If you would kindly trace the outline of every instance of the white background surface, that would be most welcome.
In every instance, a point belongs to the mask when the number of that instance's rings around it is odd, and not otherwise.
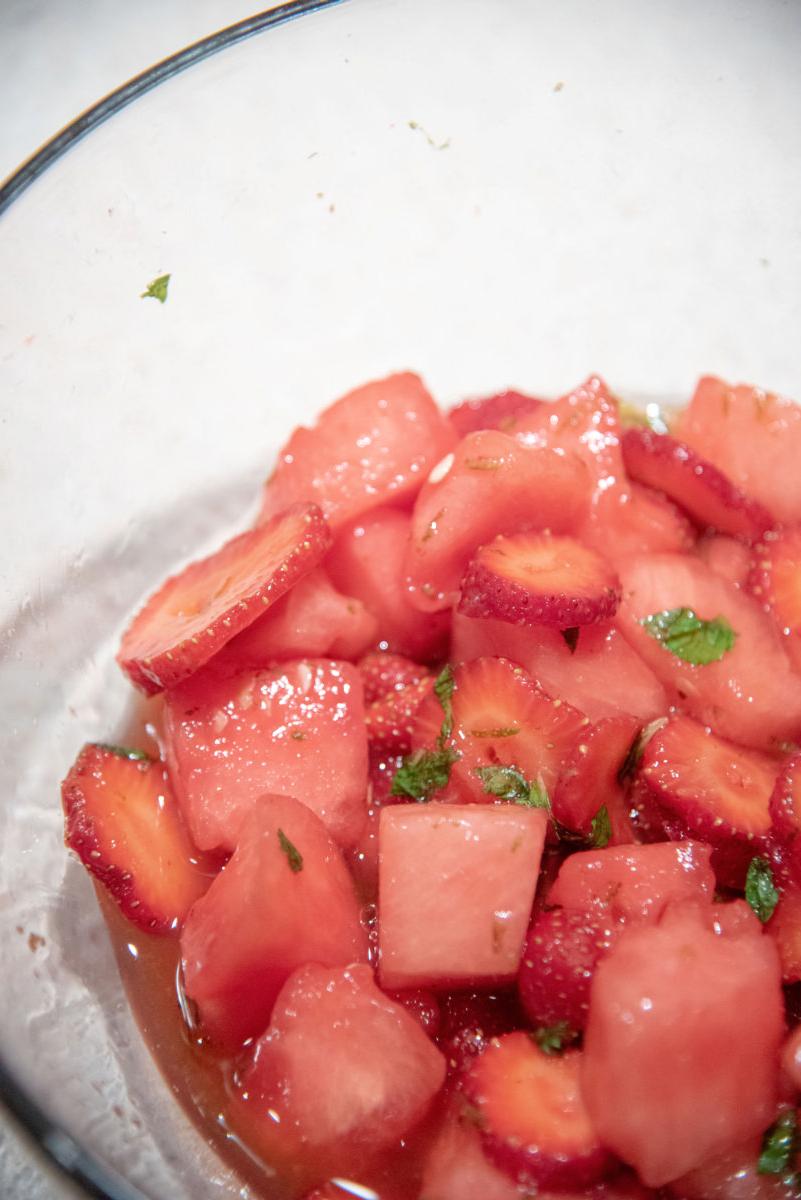
[[[138,0],[130,4],[114,0],[4,0],[0,5],[0,113],[0,180],[4,179],[46,140],[102,96],[159,59],[216,30],[270,6],[238,0]],[[50,1172],[42,1172],[28,1149],[0,1119],[0,1195],[8,1200],[54,1200],[68,1194]]]

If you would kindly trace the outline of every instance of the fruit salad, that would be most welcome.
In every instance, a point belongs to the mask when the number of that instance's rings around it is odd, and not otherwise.
[[[673,420],[628,410],[597,376],[555,402],[512,391],[440,411],[418,376],[406,372],[357,388],[290,436],[265,484],[256,524],[164,582],[123,632],[117,662],[146,701],[153,738],[84,746],[62,785],[67,844],[92,874],[115,940],[138,951],[123,969],[145,1034],[202,1128],[264,1196],[291,1200],[521,1200],[526,1197],[608,1200],[764,1200],[801,1194],[801,661],[801,408],[772,394],[706,377]]]

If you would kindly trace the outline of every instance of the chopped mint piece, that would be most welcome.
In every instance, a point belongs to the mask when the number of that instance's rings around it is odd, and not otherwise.
[[[141,294],[140,298],[156,298],[162,305],[166,302],[168,295],[168,290],[171,274],[168,273],[157,277],[148,284],[145,291]]]
[[[449,748],[440,748],[432,751],[420,750],[409,756],[405,757],[401,766],[395,774],[391,786],[391,796],[406,796],[416,800],[428,800],[432,793],[446,786],[449,780],[452,765],[460,757],[457,752]]]
[[[126,747],[116,744],[99,743],[98,748],[104,750],[122,758],[134,761],[150,761],[150,756],[146,753],[140,750]]]
[[[602,805],[593,819],[591,824],[590,843],[592,847],[599,848],[605,847],[609,842],[611,835],[611,825],[608,810],[606,805]]]
[[[531,1036],[540,1049],[547,1055],[560,1054],[571,1043],[577,1040],[578,1034],[569,1027],[566,1021],[560,1021],[551,1026],[538,1027]]]
[[[501,765],[492,765],[476,768],[476,773],[482,781],[486,793],[501,799],[518,802],[527,801],[530,789],[527,781],[523,775],[513,767]]]
[[[453,725],[452,705],[451,700],[454,689],[454,680],[451,666],[446,664],[438,675],[434,685],[434,691],[441,705],[444,716],[439,738],[440,746],[450,737]]]
[[[778,1175],[788,1170],[794,1157],[798,1130],[795,1109],[789,1109],[781,1114],[764,1135],[757,1168],[758,1173]]]
[[[773,875],[769,862],[764,858],[757,856],[752,859],[748,868],[745,886],[745,898],[761,922],[766,923],[773,914],[779,899],[779,894],[774,884]]]
[[[719,617],[709,620],[700,618],[689,608],[677,608],[656,613],[642,618],[641,622],[646,632],[676,657],[694,665],[705,665],[719,660],[733,648],[737,635],[725,618]]]
[[[292,873],[299,873],[303,867],[303,860],[302,856],[292,842],[288,839],[283,830],[279,827],[278,832],[278,839],[280,847],[286,856]]]

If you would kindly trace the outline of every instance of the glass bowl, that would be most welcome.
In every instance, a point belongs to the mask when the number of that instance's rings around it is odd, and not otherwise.
[[[4,186],[0,252],[2,402],[0,636],[4,747],[0,815],[0,944],[5,971],[0,1007],[0,1077],[7,1102],[50,1155],[95,1195],[198,1198],[252,1195],[195,1130],[154,1065],[128,1010],[103,919],[87,876],[63,851],[58,785],[83,740],[113,737],[130,722],[132,699],[112,659],[126,617],[169,568],[213,545],[252,518],[258,483],[290,428],[357,383],[407,366],[420,371],[441,403],[510,386],[558,394],[595,369],[629,400],[681,400],[703,370],[801,395],[797,346],[801,271],[798,6],[743,0],[734,5],[532,0],[353,0],[288,4],[191,49],[109,98]],[[140,298],[151,279],[170,273],[167,302]]]

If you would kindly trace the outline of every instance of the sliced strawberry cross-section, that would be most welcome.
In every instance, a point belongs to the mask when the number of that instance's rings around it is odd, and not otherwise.
[[[588,723],[583,714],[565,702],[552,699],[539,688],[524,669],[505,659],[484,657],[462,665],[454,671],[451,701],[452,723],[448,744],[458,756],[451,768],[446,797],[463,802],[489,803],[496,797],[502,797],[503,768],[512,768],[529,784],[544,792],[543,801],[552,793],[565,760]],[[431,749],[437,744],[443,721],[443,707],[437,695],[429,695],[420,706],[412,737],[414,748]],[[493,777],[492,772],[499,768],[502,774]]]
[[[704,459],[689,446],[665,434],[658,434],[646,429],[628,429],[623,437],[623,453],[627,471],[634,480],[660,490],[682,507],[703,527],[713,527],[722,533],[757,538],[776,523],[775,518],[763,505],[746,494],[714,465]]]
[[[298,426],[282,450],[276,468],[265,485],[262,520],[299,501],[316,501],[335,532],[346,522],[379,505],[413,499],[432,467],[451,449],[456,440],[454,429],[437,407],[418,375],[405,371],[359,387],[330,405],[319,415],[313,428]]]
[[[767,836],[771,828],[770,801],[777,773],[777,762],[757,751],[749,750],[716,736],[708,729],[687,717],[674,716],[652,736],[644,750],[640,768],[643,778],[656,795],[660,805],[678,818],[691,834],[716,845],[733,838],[751,841]]]
[[[89,744],[84,747],[62,785],[66,844],[75,852],[92,875],[101,882],[129,920],[150,933],[167,933],[176,930],[192,905],[208,888],[215,874],[209,862],[193,848],[184,826],[163,765],[138,752],[112,746]]]
[[[615,573],[597,553],[571,538],[550,536],[542,533],[522,533],[511,536],[500,536],[479,549],[469,564],[462,581],[459,611],[469,616],[497,618],[518,625],[546,625],[562,629],[609,621],[615,613],[620,599],[620,583]]]
[[[569,1051],[561,1055],[544,1053],[527,1032],[516,1032],[496,1037],[475,1061],[464,1080],[465,1093],[478,1111],[485,1149],[490,1159],[526,1188],[579,1188],[589,1186],[603,1176],[612,1164],[611,1155],[604,1149],[582,1098],[580,1081],[582,1058],[581,1051]]]
[[[143,607],[124,634],[116,660],[134,684],[149,695],[172,687],[207,663],[224,645],[253,622],[319,562],[330,544],[330,532],[317,506],[298,503],[260,527],[237,536],[212,555],[187,566],[181,573],[167,580]]]

